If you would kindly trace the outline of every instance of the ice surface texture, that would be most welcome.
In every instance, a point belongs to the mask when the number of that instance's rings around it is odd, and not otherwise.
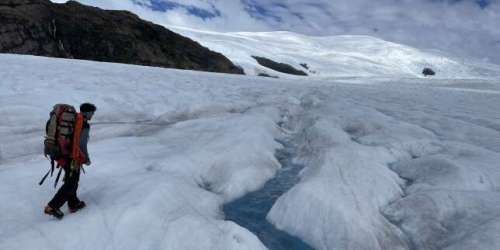
[[[266,249],[257,237],[241,226],[226,220],[221,212],[222,205],[259,188],[282,168],[274,153],[283,146],[274,140],[295,133],[292,142],[298,151],[292,162],[305,165],[298,183],[276,201],[267,217],[276,227],[300,238],[317,249],[498,249],[500,242],[499,202],[500,163],[500,87],[497,80],[440,80],[391,78],[386,80],[366,78],[322,81],[280,80],[69,60],[7,55],[0,55],[0,201],[0,210],[10,212],[0,215],[0,249],[253,249]],[[49,165],[41,155],[44,123],[53,104],[62,102],[77,105],[88,100],[98,105],[89,148],[94,163],[82,177],[79,196],[89,204],[86,209],[57,221],[42,215],[42,208],[55,191],[49,184],[39,188],[36,184]]]

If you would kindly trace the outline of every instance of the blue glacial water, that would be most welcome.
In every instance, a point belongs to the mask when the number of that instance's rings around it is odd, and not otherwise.
[[[274,178],[268,181],[261,189],[248,194],[239,199],[226,204],[223,208],[226,220],[231,220],[255,234],[264,244],[269,250],[306,250],[314,249],[298,238],[276,228],[266,220],[266,216],[277,199],[296,184],[299,180],[298,174],[302,170],[303,165],[292,163],[293,153],[293,147],[285,143],[281,142],[285,148],[276,152],[276,156],[282,165],[282,167]]]

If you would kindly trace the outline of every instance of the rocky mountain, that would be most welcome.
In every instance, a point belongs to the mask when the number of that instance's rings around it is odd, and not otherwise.
[[[112,62],[216,72],[243,74],[243,70],[235,65],[222,54],[211,51],[190,39],[177,34],[163,27],[141,19],[136,15],[126,11],[103,10],[98,8],[86,6],[74,1],[70,1],[64,4],[53,3],[48,0],[0,0],[0,53],[28,54],[32,55],[67,58]]]

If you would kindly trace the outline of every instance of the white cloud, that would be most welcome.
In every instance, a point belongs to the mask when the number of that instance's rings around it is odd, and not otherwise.
[[[184,8],[176,8],[165,13],[151,10],[133,4],[131,0],[79,0],[83,3],[109,9],[126,9],[134,12],[144,18],[166,26],[172,25],[221,31],[253,31],[286,30],[315,35],[356,34],[372,35],[388,40],[427,49],[438,49],[458,55],[489,59],[500,63],[500,1],[492,0],[486,8],[482,8],[473,0],[452,1],[448,0],[284,0],[173,0],[179,4],[196,6],[203,9],[211,10],[213,5],[221,14],[214,18],[202,19],[191,14]],[[251,8],[250,4],[257,7]]]

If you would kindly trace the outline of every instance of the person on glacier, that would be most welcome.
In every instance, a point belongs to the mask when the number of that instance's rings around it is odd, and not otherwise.
[[[80,113],[74,113],[74,124],[71,143],[71,156],[59,161],[60,166],[64,171],[63,184],[52,199],[46,206],[44,210],[45,214],[51,215],[59,219],[63,219],[64,213],[59,209],[67,202],[70,212],[73,213],[78,211],[86,206],[85,202],[80,200],[77,195],[78,184],[80,176],[80,172],[82,168],[82,164],[89,165],[91,164],[87,149],[87,145],[89,138],[90,125],[88,123],[92,118],[96,110],[96,105],[89,103],[84,103],[80,105]]]

